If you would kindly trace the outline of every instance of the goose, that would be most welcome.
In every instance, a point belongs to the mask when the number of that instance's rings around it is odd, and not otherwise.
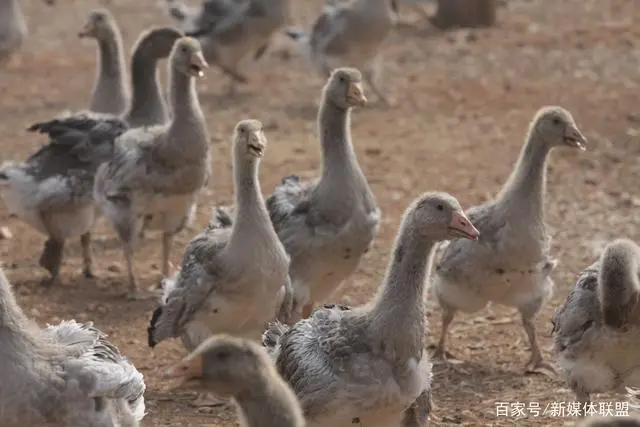
[[[105,217],[111,222],[123,245],[130,289],[125,295],[128,299],[156,298],[155,294],[139,290],[133,270],[133,255],[143,223],[150,229],[158,229],[163,232],[162,247],[162,276],[169,276],[169,259],[174,236],[185,227],[197,196],[210,173],[208,135],[205,120],[199,103],[194,79],[204,75],[204,70],[208,67],[197,40],[189,37],[182,37],[176,41],[169,59],[170,105],[173,116],[170,122],[157,126],[131,129],[115,139],[114,155],[109,161],[101,165],[96,174],[93,195]]]
[[[24,16],[22,13],[18,0],[0,0],[0,62],[7,62],[13,54],[21,47],[27,35],[27,28]]]
[[[318,180],[304,181],[294,175],[285,177],[266,202],[272,223],[291,259],[290,274],[294,290],[294,306],[290,321],[294,322],[310,314],[315,303],[327,300],[338,290],[342,282],[355,271],[363,254],[368,250],[378,230],[380,218],[380,211],[355,155],[350,134],[350,110],[356,106],[364,106],[367,101],[362,88],[362,75],[357,69],[341,68],[333,71],[323,90],[321,106],[318,113],[318,124],[322,154],[322,173]]]
[[[78,323],[71,319],[42,329],[26,317],[18,305],[4,271],[0,270],[0,374],[3,380],[0,384],[0,424],[4,427],[38,426],[71,427],[83,426],[90,427],[117,426],[138,427],[145,414],[144,390],[145,385],[143,376],[134,366],[92,323]]]
[[[124,111],[128,104],[129,93],[126,83],[126,76],[124,56],[124,51],[121,34],[116,21],[112,14],[106,9],[93,9],[89,14],[86,23],[78,34],[79,38],[94,38],[98,43],[98,63],[96,80],[92,89],[89,109],[94,112],[118,115]]]
[[[295,41],[299,54],[308,59],[323,77],[328,77],[333,69],[340,67],[352,67],[362,70],[366,81],[376,95],[384,104],[389,105],[393,103],[389,96],[382,90],[383,57],[381,51],[381,47],[394,27],[397,19],[396,13],[397,5],[394,0],[355,0],[351,1],[339,1],[332,6],[328,6],[316,20],[309,33],[297,28],[288,28],[285,33]]]
[[[640,247],[628,239],[616,239],[606,246],[600,258],[581,273],[563,305],[558,309],[553,319],[554,351],[565,380],[580,402],[589,403],[591,393],[601,393],[617,390],[624,393],[624,386],[640,387],[640,349],[637,344],[640,337],[640,282],[638,278],[640,271]]]
[[[278,316],[286,319],[293,295],[288,275],[289,257],[274,230],[269,218],[261,192],[258,176],[259,163],[266,149],[267,141],[260,122],[255,120],[243,120],[236,125],[233,141],[233,157],[236,207],[234,220],[225,215],[224,211],[216,210],[208,227],[190,242],[185,252],[180,272],[175,277],[165,281],[163,304],[153,312],[148,331],[148,343],[151,348],[167,338],[180,337],[186,348],[192,351],[212,334],[227,333],[259,341],[267,323]]]
[[[210,390],[221,396],[232,396],[237,409],[238,416],[243,427],[305,427],[305,421],[298,400],[289,386],[280,376],[263,348],[250,340],[224,335],[216,335],[207,339],[188,356],[169,370],[163,377],[168,378],[177,378],[193,387],[193,378],[189,373],[202,371],[202,379],[195,385],[204,390]]]
[[[239,69],[239,63],[252,52],[255,60],[260,59],[266,51],[274,33],[290,21],[290,0],[248,0],[244,1],[232,0],[212,0],[204,1],[199,11],[195,11],[174,0],[170,0],[166,3],[168,14],[186,35],[197,38],[202,46],[204,57],[210,63],[215,65],[231,79],[227,94],[234,94],[237,83],[245,83],[249,80]]]
[[[113,151],[113,140],[132,125],[147,126],[163,123],[166,119],[166,112],[157,78],[149,78],[155,71],[157,60],[168,56],[173,44],[181,35],[177,30],[162,27],[151,29],[142,33],[135,45],[132,57],[132,80],[133,94],[131,107],[120,118],[114,115],[88,112],[66,113],[52,120],[33,124],[28,131],[47,134],[49,141],[22,163],[6,162],[0,167],[0,193],[9,211],[38,231],[48,236],[38,264],[51,273],[50,278],[43,279],[42,284],[48,287],[59,282],[64,246],[67,239],[80,236],[83,258],[83,273],[86,278],[94,277],[91,247],[91,231],[96,215],[92,193],[95,174],[99,165],[111,158]]]
[[[351,308],[339,305],[326,305],[315,310],[310,318],[301,320],[290,327],[274,321],[263,335],[263,344],[275,362],[278,371],[291,386],[298,397],[309,427],[345,427],[357,424],[368,427],[421,426],[426,422],[430,406],[431,374],[432,365],[424,348],[426,325],[423,295],[430,255],[436,242],[457,237],[476,241],[479,233],[464,214],[458,200],[446,193],[425,193],[413,201],[404,213],[385,276],[375,298],[363,306]]]
[[[473,207],[466,213],[482,234],[479,244],[467,244],[466,240],[453,240],[442,249],[433,274],[432,289],[442,310],[442,331],[433,357],[442,361],[446,360],[445,341],[448,329],[457,311],[475,312],[485,307],[489,301],[518,309],[531,349],[531,356],[527,364],[526,372],[539,373],[553,376],[553,368],[544,362],[537,342],[534,320],[537,313],[545,301],[551,296],[554,284],[550,275],[558,262],[550,256],[550,241],[544,216],[547,158],[553,148],[563,146],[581,150],[586,150],[587,140],[578,128],[571,114],[565,109],[555,106],[541,108],[534,116],[518,160],[509,178],[495,199],[482,205]]]

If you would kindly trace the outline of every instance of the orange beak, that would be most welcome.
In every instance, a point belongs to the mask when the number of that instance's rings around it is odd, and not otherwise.
[[[208,69],[209,67],[201,52],[196,52],[192,54],[189,68],[192,73],[195,77],[202,78],[204,75],[204,70]]]
[[[202,377],[202,357],[198,355],[199,356],[188,356],[176,364],[171,367],[161,375],[161,379],[171,380],[171,379],[175,381],[174,387],[178,387],[183,385],[191,380]]]
[[[460,237],[465,238],[471,240],[478,240],[480,233],[470,221],[463,212],[454,212],[453,217],[449,226],[449,230],[452,235],[456,237]]]
[[[86,37],[90,37],[92,33],[94,30],[94,26],[91,22],[87,22],[82,28],[80,32],[78,33],[78,37],[82,38]]]
[[[361,83],[351,83],[351,84],[348,90],[347,97],[348,102],[352,105],[361,107],[367,105],[367,98],[365,97],[363,88]]]
[[[564,134],[564,140],[565,144],[583,151],[586,151],[587,143],[588,143],[587,139],[580,131],[575,124],[571,124],[566,126]]]

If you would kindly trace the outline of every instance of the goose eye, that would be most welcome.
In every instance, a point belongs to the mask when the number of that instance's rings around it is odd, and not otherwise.
[[[557,117],[553,118],[553,121],[552,121],[554,125],[559,125],[561,122],[559,118]]]
[[[444,207],[442,204],[438,204],[436,207],[439,211],[443,211]]]
[[[181,52],[186,54],[187,52],[188,54],[188,50],[186,46],[184,46],[181,48]]]
[[[340,76],[339,79],[339,80],[341,83],[345,83],[346,82],[346,78],[344,76]]]

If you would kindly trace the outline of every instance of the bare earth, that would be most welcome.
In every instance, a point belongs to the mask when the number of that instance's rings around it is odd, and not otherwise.
[[[561,148],[554,153],[549,165],[547,214],[554,236],[554,254],[561,260],[555,276],[557,287],[554,299],[545,307],[536,321],[546,357],[551,357],[550,317],[565,297],[578,272],[592,260],[598,243],[620,235],[640,240],[640,234],[632,220],[640,202],[636,186],[640,177],[638,93],[640,62],[640,2],[624,0],[512,0],[499,10],[499,26],[489,30],[440,33],[407,7],[402,10],[403,24],[388,42],[386,77],[398,105],[388,110],[375,105],[355,112],[352,121],[356,150],[382,210],[384,219],[375,244],[336,302],[355,304],[369,299],[382,279],[401,213],[412,199],[426,190],[450,191],[467,207],[484,201],[498,190],[517,157],[529,119],[544,104],[559,104],[569,109],[590,141],[587,153]],[[68,318],[95,321],[144,374],[148,385],[146,426],[234,426],[237,422],[232,412],[200,413],[190,406],[191,392],[168,393],[158,375],[185,352],[176,342],[165,343],[153,351],[146,346],[146,326],[155,302],[127,302],[117,297],[126,287],[122,253],[107,223],[101,222],[96,233],[97,280],[82,279],[79,244],[70,241],[61,286],[46,291],[38,283],[46,273],[36,266],[44,238],[8,215],[2,206],[0,225],[8,225],[14,237],[0,241],[1,260],[26,312],[42,324]],[[323,82],[294,54],[294,46],[279,35],[264,60],[246,69],[252,80],[234,100],[223,95],[227,80],[213,69],[198,83],[201,101],[209,122],[214,173],[211,189],[192,228],[180,235],[171,260],[178,265],[186,242],[206,224],[212,204],[231,201],[230,133],[239,119],[254,118],[264,121],[270,142],[261,172],[264,191],[270,193],[282,176],[293,173],[311,177],[319,164],[314,105]],[[67,0],[50,9],[40,0],[27,0],[23,2],[31,33],[20,62],[0,71],[1,160],[21,159],[45,141],[24,131],[32,122],[49,118],[65,109],[85,109],[94,76],[95,44],[75,37],[89,9],[99,4],[93,0]],[[574,398],[561,381],[521,374],[529,353],[525,336],[515,312],[495,306],[473,315],[459,316],[452,329],[449,349],[465,363],[435,370],[434,409],[430,425],[516,425],[514,417],[496,417],[496,402],[538,404],[543,409],[552,402],[569,402]],[[169,23],[152,1],[114,0],[107,5],[121,23],[128,50],[141,29]],[[142,284],[153,286],[159,281],[160,237],[149,233],[136,258]],[[295,21],[306,25],[321,8],[320,1],[298,0],[294,6]],[[534,417],[530,414],[519,425],[561,425],[570,419],[548,415]],[[433,335],[440,331],[439,309],[430,301],[428,314]],[[598,396],[601,401],[622,400],[621,396]]]

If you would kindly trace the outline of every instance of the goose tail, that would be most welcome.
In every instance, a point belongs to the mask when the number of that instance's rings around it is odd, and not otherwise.
[[[152,314],[147,330],[148,344],[149,348],[153,348],[160,342],[155,338],[156,326],[157,322],[162,314],[163,308],[161,305],[160,307],[156,308]]]

